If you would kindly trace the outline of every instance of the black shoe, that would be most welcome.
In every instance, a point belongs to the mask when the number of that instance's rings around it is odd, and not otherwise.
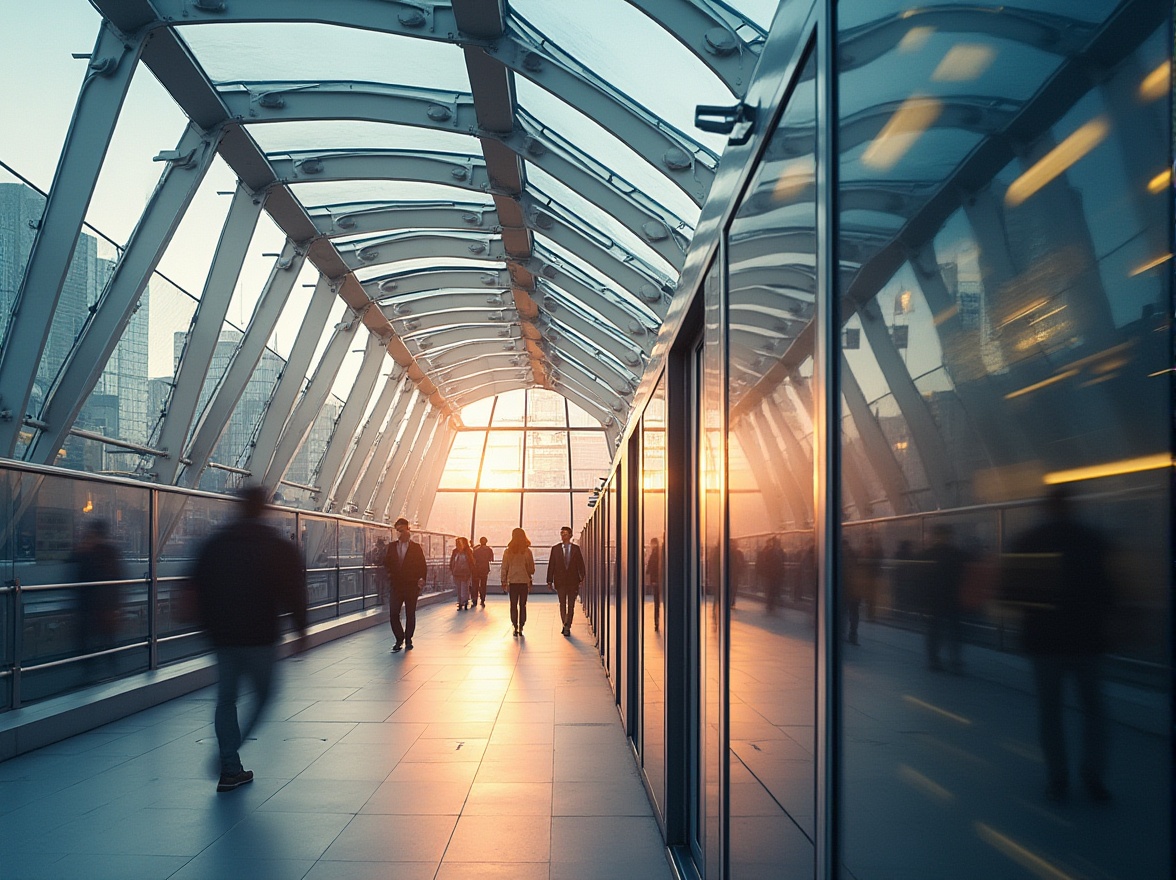
[[[513,632],[513,636],[517,638],[520,634],[520,632],[516,627]]]
[[[412,650],[414,647],[412,639],[407,639],[405,646],[406,650]]]
[[[217,787],[217,792],[226,792],[234,790],[253,781],[254,775],[252,771],[246,770],[242,770],[240,773],[234,774],[221,773]]]
[[[403,643],[401,641],[397,641],[394,645],[391,650],[393,653],[401,651],[403,647]]]

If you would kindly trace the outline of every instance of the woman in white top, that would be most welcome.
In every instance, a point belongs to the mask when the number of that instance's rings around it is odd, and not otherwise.
[[[522,636],[526,620],[526,604],[532,577],[535,571],[535,562],[530,548],[531,544],[523,528],[515,528],[512,533],[512,538],[503,555],[501,565],[501,581],[504,592],[509,590],[511,619],[514,627],[514,637]]]

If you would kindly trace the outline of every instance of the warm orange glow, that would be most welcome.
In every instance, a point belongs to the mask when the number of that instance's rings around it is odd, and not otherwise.
[[[976,80],[988,69],[995,57],[995,52],[991,47],[977,44],[959,44],[948,51],[932,75],[932,80],[940,82],[962,82]]]
[[[1152,178],[1148,183],[1147,188],[1149,193],[1155,195],[1160,193],[1169,188],[1172,182],[1172,173],[1171,169],[1167,169]]]
[[[913,95],[903,102],[864,153],[862,159],[864,164],[877,170],[889,170],[895,166],[923,133],[938,119],[942,112],[942,102],[937,99],[925,96]]]
[[[1025,847],[982,822],[975,822],[975,828],[979,837],[1011,860],[1043,880],[1073,880],[1072,876],[1059,869],[1045,859],[1037,855]]]
[[[1164,61],[1144,78],[1140,85],[1139,92],[1141,99],[1149,101],[1159,99],[1165,96],[1170,88],[1171,68],[1171,59]]]
[[[1062,174],[1097,147],[1109,135],[1110,125],[1101,117],[1086,123],[1051,150],[1008,186],[1005,198],[1006,204],[1012,207],[1020,205],[1045,186]]]
[[[1105,463],[1086,467],[1048,473],[1043,476],[1043,484],[1053,485],[1162,469],[1172,466],[1172,459],[1170,453],[1159,453],[1154,455]]]
[[[815,157],[809,156],[791,160],[785,164],[777,178],[773,188],[773,200],[778,203],[794,201],[815,183]]]
[[[1057,383],[1073,376],[1077,375],[1079,371],[1075,369],[1070,369],[1058,374],[1054,376],[1005,395],[1005,399],[1010,400],[1033,392]]]
[[[1129,273],[1129,277],[1135,277],[1147,271],[1163,264],[1171,259],[1172,254],[1168,253],[1152,260],[1138,267]]]
[[[897,51],[901,53],[911,53],[922,49],[935,32],[935,28],[924,26],[921,26],[913,28],[907,32],[897,46]]]

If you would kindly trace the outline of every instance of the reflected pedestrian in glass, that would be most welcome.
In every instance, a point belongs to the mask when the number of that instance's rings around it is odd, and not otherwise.
[[[77,619],[77,649],[79,653],[88,654],[114,647],[119,641],[119,626],[122,585],[118,582],[125,578],[119,552],[110,536],[110,524],[104,519],[92,519],[85,524],[82,535],[70,558],[73,582],[78,584]],[[107,675],[115,673],[115,661],[113,655],[95,659],[90,665],[90,672]]]
[[[280,615],[291,612],[300,642],[307,623],[307,595],[305,571],[296,547],[263,521],[267,495],[261,486],[244,489],[239,517],[213,534],[200,551],[192,578],[198,599],[201,618],[217,651],[218,689],[214,722],[221,764],[217,792],[228,792],[252,781],[253,773],[242,766],[238,749],[259,722],[270,697],[280,631]],[[243,727],[238,722],[237,702],[240,686],[247,679],[255,691],[252,711]]]
[[[473,549],[474,565],[472,601],[476,602],[480,600],[481,607],[485,607],[487,591],[487,582],[491,566],[495,557],[493,549],[488,546],[488,539],[483,535],[479,540],[479,545]]]
[[[1063,718],[1063,689],[1065,677],[1073,678],[1083,714],[1080,776],[1090,797],[1098,803],[1112,799],[1105,781],[1108,747],[1107,723],[1102,694],[1102,656],[1109,648],[1108,624],[1114,607],[1113,590],[1107,564],[1107,545],[1100,532],[1076,519],[1067,488],[1058,486],[1046,497],[1044,521],[1015,540],[1005,589],[1024,606],[1023,645],[1033,661],[1039,713],[1039,737],[1047,771],[1047,798],[1054,803],[1065,800],[1070,782]]]
[[[530,548],[531,543],[522,527],[513,529],[511,540],[503,554],[501,565],[501,582],[504,592],[509,591],[511,619],[515,637],[522,636],[527,616],[526,608],[530,585],[536,569],[532,552]]]
[[[650,548],[645,567],[645,580],[652,594],[653,606],[653,623],[655,632],[660,632],[660,620],[662,589],[661,585],[662,575],[662,552],[658,537],[652,537],[650,541]]]
[[[962,672],[961,587],[968,559],[967,554],[953,543],[953,530],[949,525],[939,524],[932,528],[933,543],[921,556],[927,611],[926,647],[928,667],[935,671],[942,671],[941,648],[946,648],[948,668],[955,673]]]
[[[766,613],[773,614],[780,603],[786,571],[787,558],[778,537],[773,535],[767,541],[758,551],[755,565],[757,578],[765,599]]]
[[[469,607],[471,586],[475,567],[475,560],[469,546],[469,542],[465,537],[459,536],[456,540],[456,545],[451,554],[449,566],[457,591],[457,610],[464,610]]]

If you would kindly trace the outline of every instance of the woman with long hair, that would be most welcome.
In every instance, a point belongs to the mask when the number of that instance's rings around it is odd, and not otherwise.
[[[501,570],[501,582],[504,593],[509,590],[510,602],[510,611],[515,637],[522,636],[526,620],[526,604],[532,577],[536,569],[534,559],[530,548],[531,542],[522,528],[515,528],[512,533],[512,537],[502,557]]]
[[[457,608],[461,610],[466,609],[469,604],[470,588],[474,570],[474,558],[470,548],[469,541],[464,537],[458,536],[449,563],[449,567],[457,588],[458,595]]]

